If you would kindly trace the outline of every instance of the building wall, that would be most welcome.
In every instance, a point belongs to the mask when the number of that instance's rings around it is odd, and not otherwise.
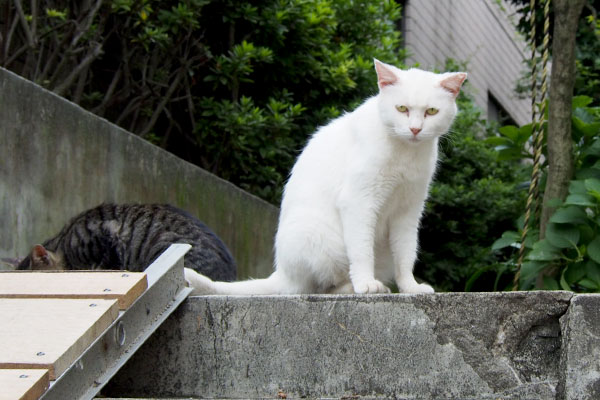
[[[460,62],[467,62],[468,81],[471,87],[476,103],[487,116],[489,106],[493,115],[493,106],[490,102],[492,95],[517,124],[527,124],[530,120],[530,101],[526,99],[518,99],[514,92],[517,81],[526,67],[522,60],[529,57],[526,43],[516,30],[514,24],[518,18],[512,5],[502,0],[501,5],[492,0],[408,0],[405,5],[405,43],[409,52],[408,65],[418,64],[423,69],[443,69],[446,59],[451,58]]]
[[[64,99],[0,67],[0,270],[10,268],[3,258],[17,258],[26,255],[33,244],[42,242],[57,233],[70,218],[84,210],[105,202],[169,203],[184,209],[201,219],[221,237],[237,260],[239,277],[266,277],[272,272],[273,241],[277,223],[278,209],[198,167],[186,162]]]

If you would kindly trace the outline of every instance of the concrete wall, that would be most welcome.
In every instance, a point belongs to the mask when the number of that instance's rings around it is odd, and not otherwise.
[[[427,295],[285,296],[209,296],[188,298],[113,379],[104,393],[110,396],[221,398],[296,398],[364,398],[492,400],[559,399],[600,399],[600,295],[574,295],[568,292],[514,292],[510,293],[451,293]]]
[[[515,8],[509,2],[502,0],[500,6],[495,0],[408,0],[405,12],[405,42],[410,54],[407,64],[418,63],[423,69],[442,68],[447,58],[468,63],[469,83],[475,90],[475,101],[486,114],[490,100],[488,94],[492,94],[518,124],[524,124],[530,121],[530,100],[518,99],[514,93],[517,81],[526,67],[522,61],[529,56],[525,42],[517,33],[514,23],[518,17],[515,13]]]
[[[239,276],[264,277],[272,272],[272,250],[278,212],[277,208],[186,162],[18,76],[0,67],[0,258],[12,258],[25,256],[33,244],[40,242],[55,234],[75,214],[104,202],[170,203],[185,209],[200,218],[218,234],[231,250],[240,268]]]

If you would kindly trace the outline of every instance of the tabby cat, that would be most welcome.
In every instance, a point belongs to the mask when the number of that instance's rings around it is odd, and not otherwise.
[[[75,217],[55,236],[47,240],[41,245],[34,246],[30,255],[20,262],[18,269],[48,270],[52,269],[75,270],[100,269],[142,271],[173,243],[186,243],[193,246],[184,258],[185,268],[190,268],[205,276],[218,280],[233,281],[236,277],[236,263],[227,248],[214,232],[195,217],[184,211],[170,205],[146,204],[104,204],[83,212]]]

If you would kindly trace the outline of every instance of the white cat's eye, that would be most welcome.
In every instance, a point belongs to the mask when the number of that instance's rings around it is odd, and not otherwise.
[[[430,115],[431,116],[436,114],[440,111],[438,109],[434,108],[427,108],[425,112],[426,115]]]
[[[400,113],[404,113],[408,112],[408,108],[406,106],[402,105],[397,105],[396,107],[397,111],[402,112]]]

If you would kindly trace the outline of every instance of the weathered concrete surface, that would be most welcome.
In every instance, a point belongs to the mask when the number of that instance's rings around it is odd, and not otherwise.
[[[564,335],[562,344],[564,356],[561,367],[561,380],[564,384],[564,395],[560,399],[600,399],[600,295],[579,295],[574,297],[570,307],[562,322]]]
[[[33,245],[55,234],[75,214],[104,202],[150,202],[170,203],[187,210],[201,219],[217,233],[230,248],[240,267],[239,276],[265,277],[272,271],[272,250],[278,212],[277,208],[194,166],[16,75],[0,67],[0,259],[23,257]],[[0,262],[0,270],[7,265]]]
[[[565,292],[536,292],[532,293],[491,293],[416,295],[311,296],[195,297],[187,300],[113,380],[105,394],[113,396],[224,398],[277,398],[279,393],[285,393],[288,398],[307,397],[381,397],[407,399],[552,399],[558,396],[562,347],[560,319],[567,311],[572,294]]]

